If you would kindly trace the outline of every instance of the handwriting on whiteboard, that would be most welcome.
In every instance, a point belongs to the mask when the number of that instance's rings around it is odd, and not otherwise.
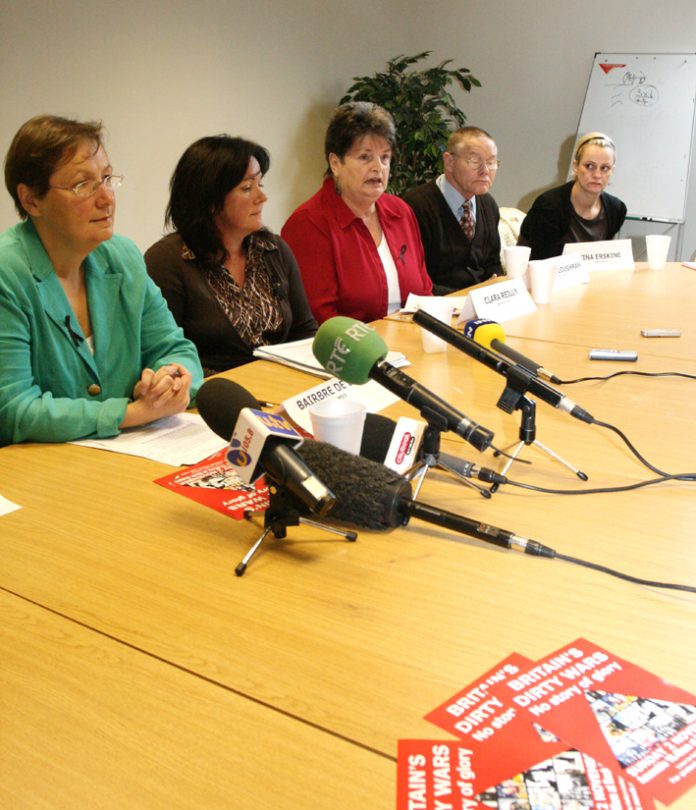
[[[641,70],[636,71],[630,69],[625,71],[618,82],[612,82],[607,85],[613,88],[610,98],[610,106],[614,107],[622,104],[627,101],[639,107],[646,107],[655,105],[659,100],[659,89],[654,85],[649,83],[645,72]]]

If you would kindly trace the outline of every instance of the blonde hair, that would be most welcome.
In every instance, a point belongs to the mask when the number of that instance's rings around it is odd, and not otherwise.
[[[616,149],[613,140],[607,135],[601,132],[596,132],[587,133],[579,138],[576,144],[574,152],[574,162],[579,163],[582,151],[589,144],[611,149],[614,155],[614,163],[616,159]]]

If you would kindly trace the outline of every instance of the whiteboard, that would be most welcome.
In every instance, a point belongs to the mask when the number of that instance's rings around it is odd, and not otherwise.
[[[696,95],[696,54],[622,54],[596,53],[578,126],[578,136],[589,131],[600,131],[610,136],[616,145],[617,160],[611,183],[607,191],[623,200],[628,207],[628,217],[684,222]]]

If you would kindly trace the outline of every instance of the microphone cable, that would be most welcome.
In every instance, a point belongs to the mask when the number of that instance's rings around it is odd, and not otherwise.
[[[630,375],[648,377],[679,377],[692,380],[696,380],[696,375],[683,372],[650,372],[634,370],[622,370],[603,376],[591,376],[568,380],[557,379],[556,385],[569,385],[591,381],[607,381],[619,376],[626,375]]]
[[[584,560],[556,552],[555,559],[561,560],[604,573],[635,584],[648,586],[658,588],[677,590],[692,593],[696,593],[696,587],[677,583],[670,583],[645,579],[633,576],[600,564]]]
[[[507,485],[544,494],[567,495],[608,494],[616,492],[627,492],[670,481],[680,481],[691,482],[696,481],[696,473],[687,473],[689,474],[665,475],[657,478],[635,482],[630,484],[616,486],[579,489],[554,489],[513,480],[508,478],[504,481],[499,481],[500,485]]]

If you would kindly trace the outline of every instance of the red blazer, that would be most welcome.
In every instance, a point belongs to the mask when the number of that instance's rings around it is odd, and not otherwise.
[[[343,315],[366,321],[377,320],[387,314],[388,296],[386,276],[373,239],[364,223],[356,216],[335,191],[333,178],[328,177],[318,192],[295,210],[283,227],[282,238],[287,242],[297,259],[312,312],[319,323],[337,315]],[[398,272],[402,305],[410,292],[420,295],[432,295],[432,283],[425,266],[423,249],[415,215],[408,205],[394,195],[384,194],[375,202],[380,222]]]

